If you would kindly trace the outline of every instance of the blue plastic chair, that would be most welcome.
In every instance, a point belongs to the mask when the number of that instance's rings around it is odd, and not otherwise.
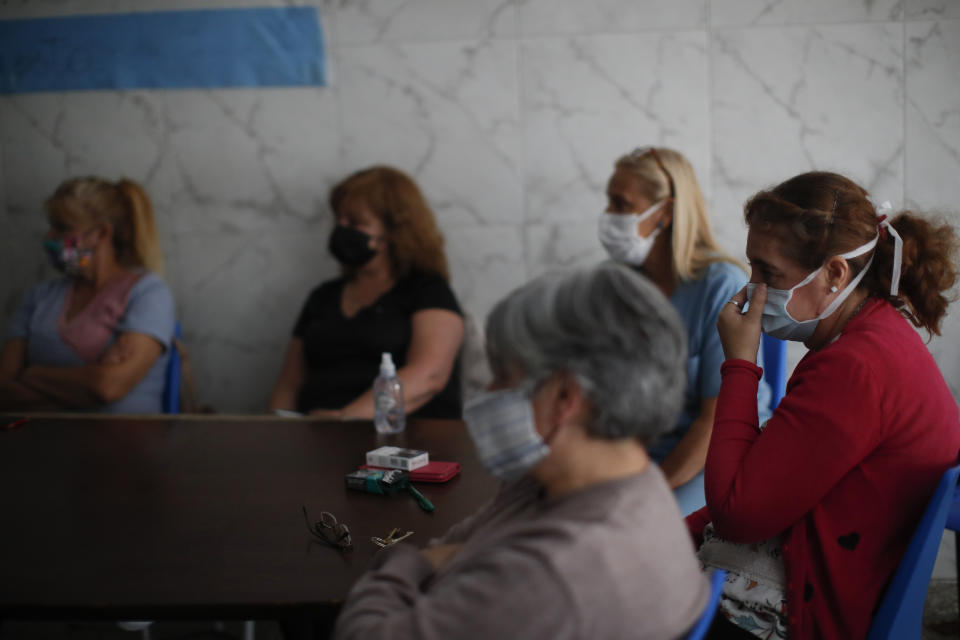
[[[777,407],[785,392],[786,381],[787,353],[786,341],[762,333],[761,347],[764,361],[763,378],[768,384],[771,390],[770,408],[771,412]]]
[[[711,591],[709,600],[703,614],[687,636],[687,640],[702,640],[706,635],[711,625],[716,613],[725,581],[726,571],[719,569],[715,569],[711,577]]]
[[[169,352],[169,358],[165,375],[165,386],[163,394],[162,403],[163,412],[169,414],[175,414],[180,412],[180,391],[181,369],[181,360],[179,352],[171,341]],[[174,338],[178,339],[182,338],[181,327],[180,323],[176,323],[174,330]]]
[[[954,496],[952,504],[947,516],[946,529],[955,532],[960,532],[960,492],[956,492]],[[960,577],[960,534],[955,537],[955,557],[957,573]],[[960,606],[960,581],[958,581],[958,606]]]
[[[866,640],[905,640],[921,638],[923,608],[944,528],[954,500],[960,468],[960,464],[947,470],[941,479],[935,492],[927,507],[873,620]]]

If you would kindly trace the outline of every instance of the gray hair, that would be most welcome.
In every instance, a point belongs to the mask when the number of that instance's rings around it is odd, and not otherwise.
[[[487,354],[494,373],[502,376],[513,367],[520,368],[529,383],[539,383],[562,371],[574,376],[593,406],[593,422],[587,426],[594,436],[611,439],[637,437],[647,445],[673,428],[682,404],[686,380],[686,336],[681,320],[668,300],[648,279],[624,265],[606,261],[592,268],[546,274],[515,290],[496,305],[487,319]]]

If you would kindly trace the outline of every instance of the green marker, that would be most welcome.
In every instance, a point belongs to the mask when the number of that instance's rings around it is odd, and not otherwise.
[[[406,484],[409,491],[414,497],[421,508],[427,512],[433,512],[435,508],[433,504],[411,484]]]

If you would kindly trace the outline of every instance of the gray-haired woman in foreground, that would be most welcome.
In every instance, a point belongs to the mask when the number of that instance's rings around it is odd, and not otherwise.
[[[487,320],[488,354],[495,378],[490,391],[469,403],[464,415],[483,464],[504,483],[497,497],[423,551],[401,544],[382,552],[349,594],[335,629],[337,638],[676,638],[692,626],[705,607],[709,591],[673,497],[659,469],[650,462],[644,446],[673,425],[682,400],[686,354],[684,331],[671,305],[649,281],[622,265],[607,263],[585,270],[544,276],[516,290],[496,306]]]

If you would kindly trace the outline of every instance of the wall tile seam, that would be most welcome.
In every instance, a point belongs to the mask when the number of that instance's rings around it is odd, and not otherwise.
[[[845,27],[884,26],[900,26],[904,22],[900,20],[894,21],[869,21],[837,23],[814,23],[771,25],[754,25],[742,27],[715,27],[711,29],[712,32],[723,35],[748,31],[753,31],[757,32],[766,31],[800,30],[805,29],[820,29],[834,27],[840,28]]]
[[[909,201],[907,190],[908,183],[907,170],[907,132],[908,122],[907,113],[908,107],[907,56],[907,23],[905,19],[901,25],[901,33],[900,80],[901,102],[901,151],[900,155],[901,189],[901,204],[905,204]]]
[[[656,29],[586,32],[551,34],[540,34],[504,37],[465,36],[454,38],[436,38],[385,40],[362,43],[340,43],[329,47],[333,49],[344,50],[378,47],[441,44],[455,44],[465,42],[519,42],[561,40],[567,40],[571,38],[586,38],[608,36],[620,36],[689,33],[698,33],[708,30],[703,26],[690,26],[692,27]]]
[[[722,32],[753,30],[774,30],[788,28],[821,28],[835,26],[897,25],[909,23],[960,22],[960,17],[944,17],[940,18],[907,18],[875,20],[866,19],[835,21],[804,21],[762,24],[698,24],[679,26],[635,29],[611,29],[589,30],[574,32],[532,33],[509,35],[467,35],[455,37],[388,38],[369,41],[339,42],[329,45],[333,49],[350,49],[381,46],[403,46],[407,45],[497,41],[504,42],[520,42],[608,36],[620,36],[654,34],[668,34],[705,31]]]
[[[831,24],[838,25],[866,23],[902,22],[906,19],[903,16],[895,18],[869,18],[865,17],[857,18],[833,20],[826,19],[792,20],[763,23],[751,22],[740,24],[712,24],[711,27],[716,29],[725,28],[750,27],[772,27],[795,26],[822,25],[827,25]]]
[[[524,80],[525,61],[524,56],[525,48],[521,37],[517,36],[515,77],[517,84],[516,96],[519,142],[519,149],[518,178],[520,182],[520,224],[518,229],[520,237],[520,249],[522,253],[523,281],[530,280],[531,271],[529,244],[530,240],[529,227],[529,216],[530,198],[527,183],[528,176],[527,167],[528,148],[527,144],[526,127],[527,122],[526,115],[527,84]],[[517,34],[523,34],[523,15],[521,11],[515,11],[514,16]]]
[[[770,25],[729,25],[705,27],[693,27],[613,31],[596,31],[560,34],[542,34],[502,37],[465,36],[454,38],[437,38],[382,40],[362,43],[340,43],[328,46],[331,51],[345,51],[393,46],[408,46],[446,44],[475,44],[488,42],[515,43],[523,44],[547,41],[561,41],[573,38],[589,38],[609,36],[650,35],[665,34],[669,35],[707,32],[725,35],[731,33],[751,31],[771,31],[789,29],[821,28],[855,26],[922,24],[945,23],[960,23],[960,18],[944,18],[940,19],[906,20],[791,23]]]
[[[716,100],[714,79],[716,75],[714,49],[714,30],[712,26],[706,30],[706,37],[705,50],[707,67],[706,71],[707,81],[707,121],[709,129],[708,135],[710,140],[708,157],[709,165],[709,198],[704,194],[704,198],[710,222],[710,231],[715,234],[716,224],[712,213],[718,191],[718,184],[715,157],[718,146],[717,142],[714,104]],[[706,10],[708,24],[712,25],[713,19],[712,3],[708,1]]]
[[[941,18],[923,19],[905,20],[904,23],[909,25],[910,24],[922,24],[945,23],[960,23],[960,17],[952,17],[950,18]]]

